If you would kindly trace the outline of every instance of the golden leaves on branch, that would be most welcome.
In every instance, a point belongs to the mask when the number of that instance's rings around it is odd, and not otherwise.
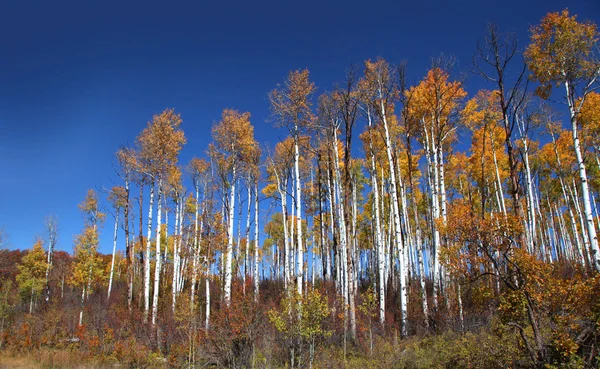
[[[180,128],[182,120],[179,114],[175,113],[173,109],[167,109],[161,113],[153,116],[152,120],[140,134],[137,139],[139,150],[138,159],[139,157],[138,170],[156,178],[160,178],[168,172],[169,167],[177,163],[178,156],[186,140],[184,133]]]
[[[235,169],[239,173],[236,173],[236,177],[240,174],[238,169],[245,169],[248,163],[255,161],[259,148],[254,136],[254,128],[250,122],[250,113],[246,112],[242,113],[233,109],[225,109],[222,113],[221,120],[212,128],[212,134],[215,144],[211,147],[213,160],[217,160],[217,165],[227,172],[231,172]]]
[[[299,135],[305,130],[309,130],[313,128],[316,118],[312,111],[312,96],[316,89],[315,84],[310,80],[308,69],[300,70],[290,71],[285,81],[283,86],[279,85],[274,90],[269,93],[269,99],[271,106],[271,111],[277,127],[287,127],[294,139],[298,139]]]
[[[42,240],[38,238],[31,249],[23,256],[21,262],[17,267],[18,273],[16,277],[16,281],[23,297],[27,296],[33,299],[41,293],[45,285],[46,280],[45,275],[48,266]]]
[[[597,46],[598,37],[597,26],[591,22],[578,22],[576,16],[570,16],[568,10],[549,13],[542,19],[540,24],[531,28],[531,42],[525,52],[525,56],[528,62],[528,66],[533,75],[533,78],[541,83],[536,93],[543,98],[548,98],[553,84],[563,83],[567,81],[572,84],[590,79],[593,75],[598,73],[599,60],[597,52]]]

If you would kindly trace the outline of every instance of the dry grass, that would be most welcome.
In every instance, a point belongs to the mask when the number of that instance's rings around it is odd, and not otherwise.
[[[0,356],[0,369],[6,369],[10,368],[17,369],[36,369],[40,367],[30,362],[27,358],[21,357],[4,357]]]
[[[77,352],[61,351],[40,350],[32,353],[21,356],[15,356],[4,352],[0,352],[0,369],[59,369],[57,368],[72,369],[113,368],[117,367],[114,365],[99,365],[98,363],[88,362],[82,363]]]

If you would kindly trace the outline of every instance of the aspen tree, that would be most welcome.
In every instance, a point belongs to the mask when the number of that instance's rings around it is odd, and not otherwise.
[[[135,152],[129,148],[122,147],[116,152],[116,157],[120,167],[120,171],[117,172],[124,182],[125,195],[124,214],[125,249],[125,253],[128,279],[128,305],[130,312],[132,307],[133,295],[134,267],[133,261],[135,253],[133,244],[130,239],[129,225],[130,215],[130,186],[132,181],[133,171],[135,168]]]
[[[82,289],[81,302],[79,318],[79,325],[83,324],[83,309],[86,296],[90,293],[93,287],[93,282],[103,281],[105,276],[101,265],[101,261],[97,251],[98,245],[99,225],[105,220],[105,214],[101,212],[97,196],[94,190],[90,189],[82,203],[78,206],[84,217],[84,228],[81,234],[77,236],[74,241],[75,245],[75,262],[70,280],[71,284]]]
[[[236,183],[243,169],[243,163],[247,162],[249,156],[256,146],[253,133],[254,129],[250,122],[250,113],[241,113],[235,110],[225,109],[222,114],[221,120],[213,127],[212,132],[213,138],[215,142],[215,149],[219,151],[224,162],[223,164],[226,169],[225,177],[226,185],[225,191],[229,191],[228,214],[228,239],[225,259],[224,301],[228,307],[231,301],[231,296],[233,253],[233,238],[235,206]]]
[[[368,93],[364,96],[372,107],[382,126],[384,132],[385,146],[390,176],[391,192],[391,213],[393,220],[395,250],[400,254],[400,269],[401,273],[400,278],[400,302],[402,313],[401,332],[403,336],[407,336],[407,308],[406,306],[407,300],[406,280],[403,274],[405,261],[402,257],[402,252],[404,245],[402,235],[400,208],[398,196],[399,192],[399,188],[394,160],[394,154],[393,139],[391,132],[390,119],[392,119],[394,108],[394,104],[397,99],[397,87],[393,80],[393,70],[385,60],[380,59],[374,62],[369,61],[365,62],[365,80],[368,87]]]
[[[570,16],[566,9],[561,12],[548,13],[542,20],[540,24],[531,28],[531,42],[525,53],[533,79],[540,83],[536,93],[543,98],[549,98],[554,85],[563,85],[566,103],[568,107],[573,139],[573,148],[576,155],[587,237],[586,247],[592,254],[594,269],[599,270],[600,256],[596,228],[593,217],[587,170],[581,145],[581,139],[582,121],[578,118],[589,94],[599,86],[600,68],[600,56],[597,45],[599,35],[596,24],[589,22],[584,23],[577,21],[576,16]]]
[[[283,86],[279,86],[269,94],[269,98],[274,119],[277,126],[286,127],[289,131],[294,143],[294,169],[295,205],[297,248],[297,263],[298,267],[297,282],[297,293],[302,296],[303,282],[303,262],[304,256],[302,226],[302,206],[300,168],[299,169],[300,155],[300,136],[311,127],[315,118],[312,111],[311,97],[315,90],[315,86],[309,79],[309,70],[298,70],[290,72]]]
[[[284,271],[284,286],[287,288],[291,280],[291,271],[292,265],[290,265],[292,248],[288,236],[288,226],[287,222],[288,216],[287,209],[288,185],[294,158],[293,153],[293,139],[289,137],[276,144],[274,152],[267,160],[267,172],[270,184],[263,189],[263,193],[273,197],[275,190],[279,196],[281,206],[282,222],[283,229],[284,253],[283,267]]]
[[[47,264],[46,272],[45,279],[46,277],[45,296],[45,301],[49,302],[50,297],[50,293],[49,276],[53,263],[54,249],[58,241],[58,217],[55,215],[51,215],[45,219],[46,228],[48,233],[48,241]]]
[[[193,158],[188,165],[188,171],[191,175],[195,193],[194,220],[194,228],[192,266],[192,275],[190,297],[190,304],[192,309],[194,309],[195,293],[198,276],[198,271],[200,260],[200,245],[202,240],[201,237],[203,229],[203,223],[204,215],[199,222],[199,213],[203,214],[204,203],[200,212],[200,200],[199,198],[201,191],[203,195],[203,201],[206,201],[206,190],[208,178],[209,163],[203,159]]]
[[[425,151],[428,167],[428,173],[431,183],[429,187],[432,209],[431,223],[433,239],[433,295],[434,309],[438,308],[438,289],[444,287],[440,261],[441,240],[439,228],[436,220],[440,218],[444,224],[447,220],[446,207],[447,203],[445,185],[445,171],[444,148],[454,137],[457,126],[457,117],[461,101],[466,95],[460,81],[450,81],[449,72],[443,69],[444,59],[434,60],[434,65],[423,80],[415,87],[411,87],[406,93],[411,95],[411,116],[420,117],[422,134],[421,138]]]
[[[171,109],[167,109],[161,113],[153,116],[152,120],[137,138],[140,149],[140,158],[143,170],[152,180],[150,191],[150,199],[148,219],[148,237],[146,247],[145,282],[145,297],[144,316],[147,321],[149,305],[150,277],[150,245],[152,226],[152,209],[154,205],[154,193],[156,184],[157,200],[157,222],[155,242],[156,246],[153,300],[152,305],[152,325],[156,325],[160,284],[160,276],[162,260],[161,253],[162,207],[165,182],[170,167],[176,164],[179,153],[186,141],[184,134],[180,127],[182,120],[180,116]]]
[[[33,246],[22,259],[20,264],[17,267],[18,273],[16,277],[16,280],[23,297],[28,297],[29,301],[29,314],[33,314],[34,303],[42,292],[46,283],[45,274],[49,264],[46,260],[46,256],[43,247],[43,243],[41,239],[37,239]]]
[[[371,105],[366,104],[362,108],[368,123],[367,129],[360,137],[363,141],[363,146],[365,147],[365,151],[369,157],[369,171],[371,179],[371,192],[373,193],[374,223],[375,234],[374,243],[377,254],[378,280],[379,306],[379,318],[380,324],[384,325],[385,317],[385,247],[382,234],[381,215],[379,193],[378,176],[378,172],[376,164],[378,155],[374,141],[375,130],[373,121],[374,119]]]
[[[475,71],[494,85],[494,93],[497,97],[497,105],[501,114],[501,123],[505,132],[505,145],[508,158],[510,181],[510,192],[512,199],[512,210],[515,215],[521,216],[521,204],[519,197],[521,191],[518,172],[519,160],[517,155],[518,151],[515,146],[513,133],[517,124],[515,113],[524,102],[523,98],[527,96],[522,92],[527,89],[526,66],[525,61],[520,65],[515,65],[516,59],[519,55],[517,38],[512,35],[502,35],[495,26],[489,25],[487,34],[482,45],[478,44],[477,51],[473,59]],[[517,72],[510,78],[508,71],[515,68]]]
[[[181,170],[176,164],[169,168],[167,175],[167,183],[165,193],[173,202],[175,209],[175,218],[174,233],[172,237],[173,249],[173,270],[171,287],[172,307],[172,311],[175,311],[177,297],[180,291],[180,285],[183,278],[182,272],[185,268],[186,259],[182,256],[186,254],[182,249],[182,232],[185,214],[184,213],[183,206],[185,201],[184,190],[182,183],[182,174]],[[165,235],[167,242],[165,249],[168,249],[168,237]],[[168,208],[166,212],[168,215]]]
[[[259,284],[260,280],[259,273],[259,248],[260,250],[259,241],[259,192],[260,170],[260,163],[261,151],[257,144],[253,153],[251,153],[248,163],[248,174],[250,185],[253,186],[254,202],[254,234],[253,257],[253,267],[252,274],[254,289],[254,296],[255,302],[258,302],[259,294]],[[250,243],[250,232],[248,231],[247,243]],[[248,214],[248,218],[250,218],[250,214]]]
[[[126,199],[127,194],[125,189],[120,186],[114,186],[110,192],[109,199],[108,199],[112,206],[114,213],[115,223],[114,227],[113,244],[111,263],[109,278],[109,282],[107,294],[107,302],[110,298],[113,283],[114,273],[115,257],[116,253],[119,219],[119,215],[121,211],[125,207]]]

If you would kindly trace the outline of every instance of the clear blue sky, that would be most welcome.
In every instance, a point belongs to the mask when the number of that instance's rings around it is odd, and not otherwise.
[[[224,107],[231,107],[251,112],[257,139],[272,144],[287,134],[264,121],[268,114],[267,94],[292,69],[309,68],[321,92],[343,78],[344,67],[379,55],[393,62],[408,60],[411,79],[417,80],[425,74],[431,58],[443,53],[455,55],[460,61],[459,70],[468,73],[477,40],[482,37],[487,21],[493,21],[503,30],[517,32],[523,47],[528,40],[528,29],[548,11],[558,11],[568,6],[571,12],[600,24],[600,5],[597,0],[495,1],[345,1],[277,1],[263,2],[245,1],[193,2],[69,1],[8,1],[3,2],[0,18],[0,225],[10,234],[10,248],[30,248],[36,235],[45,235],[43,218],[54,212],[60,219],[59,249],[71,251],[73,235],[81,230],[83,222],[77,207],[89,188],[110,187],[116,178],[113,169],[113,155],[120,145],[131,143],[153,114],[171,106],[181,113],[188,143],[182,154],[182,162],[203,154],[210,139],[210,129]],[[111,246],[112,221],[108,217],[101,241],[101,251],[108,252]],[[470,76],[465,85],[470,93],[484,86],[478,77]]]

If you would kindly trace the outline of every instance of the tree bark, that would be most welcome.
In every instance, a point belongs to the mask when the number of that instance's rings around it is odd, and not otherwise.
[[[154,204],[154,182],[150,186],[150,194],[148,216],[147,225],[147,229],[146,250],[144,264],[144,322],[148,321],[150,302],[150,265],[152,226],[152,212]]]
[[[235,182],[236,168],[234,165],[233,170],[233,179],[231,183],[230,194],[229,208],[228,231],[228,241],[226,253],[225,272],[225,276],[224,297],[227,308],[230,306],[231,298],[232,272],[233,250],[233,231],[234,225],[235,203]]]
[[[296,223],[297,229],[296,233],[297,239],[297,263],[298,267],[297,284],[297,292],[301,297],[303,290],[303,255],[304,257],[302,234],[302,211],[301,188],[301,181],[299,167],[299,145],[298,128],[296,125],[295,130],[296,133],[294,143],[294,162],[295,184],[295,192],[296,214],[297,219]]]
[[[153,294],[152,315],[152,326],[156,325],[157,318],[158,312],[158,303],[160,287],[160,279],[162,259],[161,250],[161,227],[162,205],[162,191],[163,193],[162,184],[162,179],[159,178],[157,185],[157,214],[156,245],[156,259],[155,263],[154,286]]]
[[[593,218],[586,167],[583,157],[579,136],[577,114],[575,107],[574,91],[570,85],[569,81],[565,81],[565,86],[570,114],[574,144],[574,148],[576,155],[581,187],[583,205],[589,245],[587,245],[591,255],[591,260],[595,270],[600,270],[600,252],[598,246],[598,242],[597,235]]]
[[[118,227],[119,213],[119,209],[115,209],[115,221],[114,230],[113,249],[112,254],[110,274],[109,279],[109,283],[107,295],[107,302],[109,301],[111,293],[113,281],[114,273],[114,269],[116,250],[117,243]]]

